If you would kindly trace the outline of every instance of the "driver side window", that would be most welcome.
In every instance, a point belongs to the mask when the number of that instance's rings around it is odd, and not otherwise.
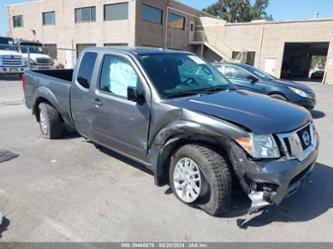
[[[243,70],[239,68],[233,66],[225,65],[224,71],[224,75],[228,78],[234,79],[238,79],[247,80],[250,75],[250,74]]]
[[[137,85],[139,78],[131,64],[124,58],[118,56],[110,55],[106,55],[104,58],[103,63],[100,81],[100,88],[101,90],[123,98],[127,99],[127,91],[128,87],[137,87]]]

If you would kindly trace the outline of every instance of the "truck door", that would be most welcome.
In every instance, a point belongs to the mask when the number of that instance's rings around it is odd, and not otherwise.
[[[72,117],[75,125],[76,130],[82,135],[88,138],[92,138],[92,113],[94,110],[94,94],[92,91],[92,85],[93,76],[94,72],[99,71],[94,69],[96,65],[97,53],[93,52],[86,52],[79,58],[77,62],[79,66],[74,73],[76,76],[72,83],[70,95]]]
[[[144,80],[132,59],[124,55],[112,54],[106,54],[102,60],[100,72],[96,86],[95,95],[95,107],[93,123],[94,140],[107,147],[109,147],[132,156],[146,162],[147,139],[150,115],[149,100],[150,99],[149,88],[143,84]],[[136,88],[138,92],[142,93],[145,99],[141,104],[134,101],[128,100],[128,87]]]

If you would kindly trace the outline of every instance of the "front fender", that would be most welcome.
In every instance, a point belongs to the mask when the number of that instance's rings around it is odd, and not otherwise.
[[[228,142],[229,138],[224,134],[207,126],[197,123],[190,121],[176,121],[169,124],[162,129],[160,131],[156,136],[150,150],[151,158],[152,168],[154,175],[155,185],[162,186],[166,184],[167,180],[165,176],[167,175],[166,168],[167,170],[170,157],[173,153],[178,148],[182,145],[188,143],[203,143],[209,145],[219,145],[220,149],[224,149],[228,150]]]

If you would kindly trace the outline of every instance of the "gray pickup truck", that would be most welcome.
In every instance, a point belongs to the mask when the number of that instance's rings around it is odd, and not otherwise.
[[[169,184],[177,198],[183,202],[197,207],[214,216],[224,216],[230,209],[234,185],[240,185],[251,201],[250,213],[254,213],[272,204],[278,204],[285,198],[297,191],[313,170],[318,153],[318,136],[313,124],[311,114],[301,107],[261,95],[237,89],[216,69],[194,54],[187,52],[138,48],[129,49],[105,48],[90,48],[82,51],[74,70],[26,71],[23,80],[25,103],[39,122],[42,135],[50,139],[55,139],[60,137],[64,128],[73,129],[93,143],[113,150],[148,167],[153,172],[156,185],[161,186]]]

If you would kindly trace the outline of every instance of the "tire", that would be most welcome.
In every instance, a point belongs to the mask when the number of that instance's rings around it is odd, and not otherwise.
[[[169,180],[170,186],[173,192],[178,199],[183,202],[199,208],[203,210],[207,213],[213,216],[221,216],[225,215],[230,211],[232,192],[232,177],[228,165],[222,156],[209,148],[198,145],[185,145],[178,150],[173,156],[170,163],[169,176]],[[200,173],[200,182],[201,180],[199,195],[195,200],[184,200],[184,192],[180,193],[180,183],[175,179],[179,177],[177,168],[179,168],[178,163],[182,163],[185,159],[191,159],[199,169]],[[196,194],[195,188],[192,188],[192,192]],[[191,183],[186,183],[192,186]]]
[[[287,98],[280,94],[273,94],[271,95],[270,96],[270,97],[284,101],[288,101]]]
[[[38,106],[39,114],[39,123],[42,136],[49,139],[55,139],[59,138],[62,134],[63,130],[63,124],[61,120],[60,116],[57,110],[52,106],[46,103],[42,103]]]

